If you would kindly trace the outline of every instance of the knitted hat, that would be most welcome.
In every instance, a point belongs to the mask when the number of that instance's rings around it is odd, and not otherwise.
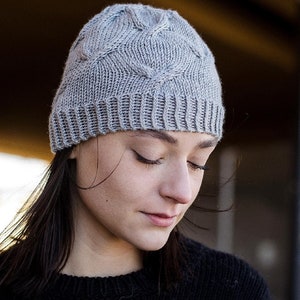
[[[55,96],[49,121],[49,128],[51,148],[53,152],[72,146],[95,136],[112,132],[130,130],[160,130],[202,132],[209,133],[221,139],[224,114],[220,80],[215,65],[213,55],[205,43],[192,27],[176,11],[159,9],[139,4],[118,4],[108,7],[89,21],[80,32],[70,50],[61,83]]]

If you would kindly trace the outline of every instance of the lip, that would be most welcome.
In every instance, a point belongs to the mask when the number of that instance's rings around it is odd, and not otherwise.
[[[149,220],[154,226],[163,227],[168,227],[174,224],[174,223],[176,219],[177,215],[169,215],[162,213],[149,213],[143,212],[143,213]]]

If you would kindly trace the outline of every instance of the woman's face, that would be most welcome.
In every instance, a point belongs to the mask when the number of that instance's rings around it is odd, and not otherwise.
[[[171,232],[193,202],[200,188],[206,162],[217,142],[216,138],[207,134],[183,132],[133,131],[129,132],[119,132],[93,138],[75,147],[70,158],[76,159],[76,179],[78,187],[76,213],[77,226],[83,227],[93,239],[97,240],[128,243],[139,249],[148,251],[157,250],[164,246]]]

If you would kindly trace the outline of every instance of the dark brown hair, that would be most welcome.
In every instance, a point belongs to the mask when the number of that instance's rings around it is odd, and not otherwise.
[[[42,180],[25,205],[25,209],[20,218],[15,220],[13,224],[2,232],[0,236],[0,285],[12,289],[17,295],[25,295],[30,298],[34,298],[47,289],[47,285],[64,266],[69,256],[74,241],[73,205],[70,191],[73,186],[74,171],[72,165],[73,161],[69,159],[72,147],[58,152],[50,164]],[[164,284],[169,285],[180,278],[180,264],[181,260],[179,236],[174,229],[170,235],[168,242],[162,249],[153,253],[145,253],[144,260],[146,264],[155,262],[159,285]]]

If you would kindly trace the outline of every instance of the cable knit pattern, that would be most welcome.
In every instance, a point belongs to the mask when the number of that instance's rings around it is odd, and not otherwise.
[[[191,26],[176,11],[159,9],[139,4],[118,4],[106,8],[87,23],[82,29],[71,47],[60,86],[53,101],[51,114],[49,120],[49,129],[51,148],[53,152],[72,146],[97,135],[123,130],[162,130],[204,132],[215,135],[221,139],[224,113],[220,80],[216,69],[213,55],[203,40]]]

